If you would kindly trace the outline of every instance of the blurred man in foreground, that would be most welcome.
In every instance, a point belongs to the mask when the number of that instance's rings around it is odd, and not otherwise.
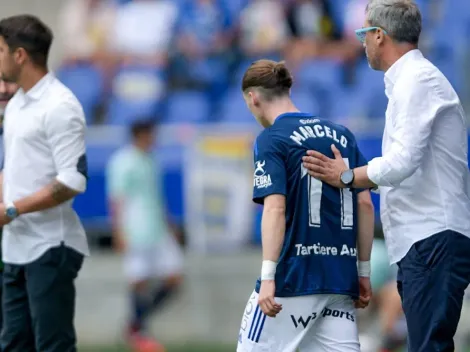
[[[4,127],[5,162],[3,170],[3,201],[0,205],[0,225],[4,225],[2,244],[4,265],[2,306],[4,323],[0,339],[3,351],[75,352],[77,343],[74,322],[76,295],[75,282],[84,259],[89,253],[86,235],[78,217],[72,207],[73,198],[87,189],[87,165],[85,141],[86,124],[82,107],[73,93],[49,73],[48,62],[49,50],[53,40],[53,33],[39,18],[29,15],[18,15],[0,20],[0,68],[3,78],[17,83],[20,88],[8,104],[5,114]]]
[[[159,308],[166,299],[172,296],[182,280],[182,252],[175,238],[170,233],[161,194],[163,187],[160,187],[160,174],[151,154],[151,149],[154,144],[154,123],[145,121],[137,121],[131,125],[132,144],[118,151],[111,159],[107,169],[108,196],[110,200],[114,239],[117,249],[124,254],[125,273],[129,281],[133,314],[128,326],[128,337],[130,343],[136,351],[161,351],[163,347],[145,334],[145,324],[150,314],[154,312],[155,308]],[[160,279],[161,284],[156,291],[152,291],[150,286],[154,279]]]
[[[6,106],[18,89],[18,85],[12,82],[8,82],[0,78],[0,169],[3,169],[3,160],[4,156],[3,151],[3,122],[4,114]],[[0,302],[1,302],[2,289],[3,273],[3,263],[0,258]],[[2,329],[3,325],[3,317],[2,306],[0,303],[0,330]],[[0,187],[0,202],[3,201],[3,196],[2,187]],[[0,185],[4,182],[1,179],[4,174],[0,174]],[[0,240],[3,230],[4,229],[0,227]],[[1,245],[0,247],[0,254],[1,252]]]

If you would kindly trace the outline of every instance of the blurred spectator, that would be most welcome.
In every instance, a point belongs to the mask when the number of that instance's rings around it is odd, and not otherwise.
[[[232,20],[230,11],[222,0],[195,0],[187,3],[180,13],[177,30],[175,64],[175,74],[180,82],[211,87],[219,85],[220,81],[226,81],[230,56],[230,45],[233,40]]]
[[[115,3],[111,0],[65,0],[59,15],[59,31],[65,51],[65,63],[69,64],[78,63],[91,63],[102,64],[106,62],[109,58],[106,51],[110,30],[113,26],[115,13]]]
[[[289,38],[289,33],[287,21],[282,3],[278,1],[266,0],[251,0],[242,12],[240,20],[240,44],[243,55],[251,61],[260,58],[278,58],[285,46]]]
[[[286,4],[287,16],[291,33],[294,38],[287,47],[285,53],[286,58],[293,67],[297,66],[305,60],[318,59],[333,59],[343,61],[348,61],[356,57],[359,45],[356,40],[352,41],[349,37],[343,37],[340,24],[336,22],[332,15],[329,1],[325,0],[288,0]],[[360,10],[364,13],[364,7]]]
[[[327,12],[327,5],[324,0],[289,0],[286,5],[287,15],[289,26],[293,36],[296,38],[318,38],[320,39],[327,38],[334,36],[335,26]]]
[[[365,9],[368,3],[368,0],[349,0],[348,4],[345,9],[346,10],[344,16],[345,23],[344,28],[344,37],[352,40],[359,43],[356,39],[355,34],[355,30],[363,27],[365,18]]]
[[[174,33],[175,26],[178,14],[178,6],[175,1],[167,0],[134,0],[119,7],[116,14],[116,20],[112,31],[111,42],[111,46],[115,54],[119,55],[124,63],[139,63],[150,64],[160,66],[165,66],[167,62],[167,55]]]

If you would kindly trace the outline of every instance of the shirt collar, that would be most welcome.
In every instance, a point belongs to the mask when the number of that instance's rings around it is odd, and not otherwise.
[[[384,78],[385,86],[385,90],[387,97],[390,97],[397,79],[399,76],[403,68],[407,62],[422,58],[423,56],[419,49],[413,49],[405,54],[396,61],[385,73]]]
[[[50,73],[48,73],[38,81],[29,91],[25,93],[23,89],[20,88],[19,92],[20,92],[24,100],[28,101],[35,100],[39,100],[44,93],[47,89],[53,78],[53,75]]]
[[[313,117],[313,115],[309,113],[297,112],[287,112],[289,113],[284,113],[280,115],[276,118],[275,122],[281,119],[288,117]]]

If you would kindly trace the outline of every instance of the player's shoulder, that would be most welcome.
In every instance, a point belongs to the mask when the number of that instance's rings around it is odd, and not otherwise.
[[[121,170],[130,167],[134,160],[133,155],[134,154],[132,148],[128,146],[124,146],[116,150],[111,156],[108,162],[108,169],[115,170]]]
[[[283,134],[276,130],[271,127],[265,129],[257,136],[255,140],[254,147],[255,154],[257,154],[260,149],[266,149],[266,148],[270,149],[274,148],[275,149],[283,149],[286,145],[285,137],[283,139]]]

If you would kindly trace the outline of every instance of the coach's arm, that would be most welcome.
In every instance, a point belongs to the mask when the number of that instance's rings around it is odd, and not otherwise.
[[[23,214],[40,211],[54,207],[71,199],[80,193],[85,192],[87,183],[87,163],[85,151],[85,133],[86,125],[83,113],[81,107],[73,102],[66,101],[61,103],[55,108],[48,112],[45,118],[45,131],[52,154],[57,174],[54,180],[49,184],[31,195],[13,202],[19,214]],[[3,214],[2,209],[0,209],[0,214]]]
[[[433,123],[438,112],[445,104],[434,90],[427,77],[411,75],[407,80],[403,81],[403,86],[396,86],[394,90],[396,93],[393,114],[391,120],[394,126],[394,132],[391,145],[383,156],[372,159],[366,166],[359,167],[354,169],[354,188],[373,188],[377,186],[396,187],[415,173],[422,163],[425,152],[428,147]],[[345,187],[340,181],[340,174],[347,168],[338,149],[332,144],[335,159],[331,159],[322,154],[315,151],[308,151],[307,156],[303,158],[304,165],[308,170],[309,174],[336,187]]]

